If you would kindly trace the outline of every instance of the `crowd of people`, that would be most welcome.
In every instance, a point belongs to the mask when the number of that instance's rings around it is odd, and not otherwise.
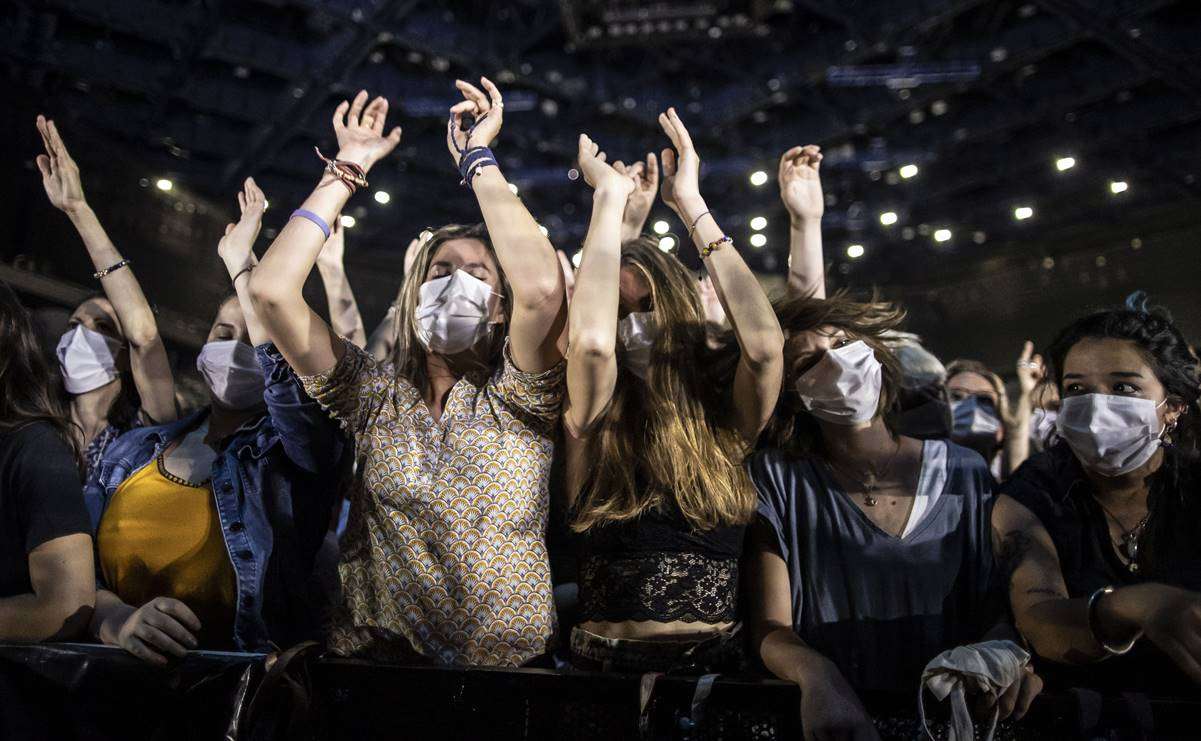
[[[658,118],[668,146],[627,166],[581,133],[577,165],[594,200],[577,270],[553,246],[506,180],[491,147],[505,122],[502,92],[487,79],[456,83],[463,99],[449,109],[446,143],[461,182],[478,203],[482,224],[443,226],[410,243],[396,299],[382,325],[368,336],[343,269],[339,214],[401,139],[388,125],[388,100],[361,92],[332,113],[337,155],[313,159],[317,183],[260,258],[254,249],[267,199],[251,178],[237,196],[241,214],[216,244],[232,284],[196,361],[210,396],[202,408],[182,414],[167,353],[139,281],[90,208],[77,168],[53,120],[37,118],[45,150],[36,160],[49,201],[75,225],[103,290],[77,307],[56,349],[60,374],[48,367],[30,314],[6,284],[0,290],[0,641],[96,640],[162,666],[196,648],[272,651],[317,638],[332,655],[388,662],[616,671],[773,675],[799,684],[806,737],[867,739],[905,733],[868,714],[860,698],[874,692],[916,692],[937,660],[954,671],[965,652],[998,669],[976,717],[1020,718],[1045,684],[1195,696],[1201,680],[1201,364],[1167,312],[1139,300],[1070,320],[1039,357],[1028,342],[1016,364],[1016,398],[992,369],[971,358],[943,364],[900,328],[905,314],[897,304],[825,291],[819,146],[794,147],[781,157],[777,181],[792,224],[786,294],[769,298],[702,193],[699,154],[674,108]],[[656,196],[674,212],[704,264],[701,277],[641,232]],[[315,265],[328,292],[330,324],[307,304],[301,289]]]

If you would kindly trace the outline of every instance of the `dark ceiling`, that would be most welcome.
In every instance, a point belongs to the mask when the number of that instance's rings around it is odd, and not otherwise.
[[[111,145],[136,153],[146,178],[170,177],[183,189],[227,204],[244,176],[254,174],[274,203],[297,204],[318,175],[313,144],[333,148],[328,116],[337,103],[361,87],[386,95],[405,134],[398,153],[372,173],[372,186],[392,193],[387,206],[362,193],[353,203],[352,250],[396,252],[423,226],[477,217],[443,145],[446,110],[455,100],[453,79],[489,75],[507,92],[506,125],[496,149],[505,172],[559,247],[574,253],[586,227],[588,188],[569,179],[577,134],[585,130],[615,157],[630,159],[666,143],[655,122],[658,111],[675,104],[692,130],[704,163],[703,191],[726,229],[746,245],[753,216],[766,216],[766,246],[744,248],[756,270],[779,273],[787,255],[787,218],[775,192],[775,159],[792,145],[815,142],[825,147],[826,249],[835,281],[924,291],[943,276],[1010,259],[1036,266],[1067,252],[1111,247],[1197,222],[1201,193],[1201,7],[1195,0],[1040,0],[1033,2],[926,0],[781,0],[434,2],[423,0],[43,0],[1,3],[0,57],[8,76],[58,119],[68,142],[84,140],[93,162]],[[1078,165],[1060,173],[1054,161],[1070,155]],[[771,177],[759,188],[747,180],[758,169]],[[1018,206],[1033,207],[1033,218],[1015,220]],[[863,258],[846,257],[851,244],[864,245]],[[898,177],[905,164],[918,165],[916,177]],[[1112,180],[1128,182],[1126,193],[1111,194]],[[890,227],[878,219],[887,210],[899,216]],[[950,229],[950,240],[934,241],[938,229]]]

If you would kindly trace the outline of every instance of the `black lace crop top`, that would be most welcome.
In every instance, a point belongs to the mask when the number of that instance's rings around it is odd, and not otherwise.
[[[582,620],[603,622],[638,621],[722,623],[737,620],[738,570],[745,526],[725,526],[703,532],[692,531],[681,513],[675,508],[671,513],[649,512],[637,519],[596,525],[583,533],[580,546],[579,594]]]

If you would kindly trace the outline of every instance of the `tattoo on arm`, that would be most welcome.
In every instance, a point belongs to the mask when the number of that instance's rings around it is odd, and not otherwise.
[[[1007,583],[1011,580],[1014,573],[1029,554],[1033,546],[1033,541],[1031,537],[1021,530],[1014,530],[1007,533],[1002,537],[996,556],[997,564]]]

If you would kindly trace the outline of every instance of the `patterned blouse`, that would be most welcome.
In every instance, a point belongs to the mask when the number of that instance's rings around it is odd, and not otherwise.
[[[544,539],[548,515],[548,482],[555,430],[564,391],[564,365],[536,374],[522,372],[513,364],[506,344],[502,366],[479,387],[465,377],[451,388],[440,423],[433,419],[418,390],[410,382],[347,341],[343,357],[330,372],[300,378],[307,392],[353,435],[364,461],[362,486],[355,488],[339,569],[343,585],[344,602],[332,624],[329,647],[337,655],[401,660],[413,651],[443,664],[517,666],[545,652],[556,627],[548,557]]]

